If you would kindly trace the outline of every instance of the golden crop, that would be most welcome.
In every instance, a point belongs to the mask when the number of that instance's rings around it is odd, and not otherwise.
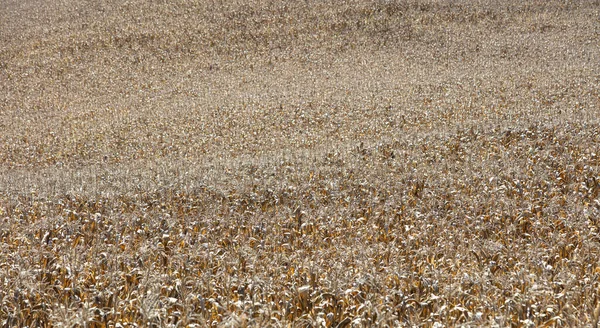
[[[262,1],[25,1],[0,1],[0,327],[395,327],[400,326],[597,327],[600,315],[600,3],[596,1],[442,1],[434,0]]]

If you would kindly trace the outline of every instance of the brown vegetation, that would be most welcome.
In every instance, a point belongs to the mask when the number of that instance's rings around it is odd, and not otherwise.
[[[1,0],[0,16],[0,325],[6,327],[263,326],[334,327],[403,326],[598,326],[600,311],[600,3],[596,1],[432,1],[428,0],[270,1],[22,1]]]

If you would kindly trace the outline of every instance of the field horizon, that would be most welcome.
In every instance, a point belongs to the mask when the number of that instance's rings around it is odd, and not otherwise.
[[[598,327],[600,313],[600,1],[452,1],[434,0],[262,1],[106,1],[68,0],[51,2],[0,0],[0,324],[4,327],[391,327],[403,326]]]

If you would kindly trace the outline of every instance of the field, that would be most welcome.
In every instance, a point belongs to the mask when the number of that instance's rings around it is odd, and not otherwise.
[[[170,1],[0,0],[0,327],[395,327],[399,326],[598,327],[600,315],[600,4],[598,0],[567,1],[322,0],[176,0]]]

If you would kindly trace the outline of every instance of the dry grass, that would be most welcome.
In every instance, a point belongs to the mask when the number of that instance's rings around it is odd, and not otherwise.
[[[321,1],[17,1],[1,0],[0,23],[0,324],[5,327],[127,327],[284,326],[313,327],[423,326],[598,326],[600,311],[600,27],[600,3],[596,1]]]

